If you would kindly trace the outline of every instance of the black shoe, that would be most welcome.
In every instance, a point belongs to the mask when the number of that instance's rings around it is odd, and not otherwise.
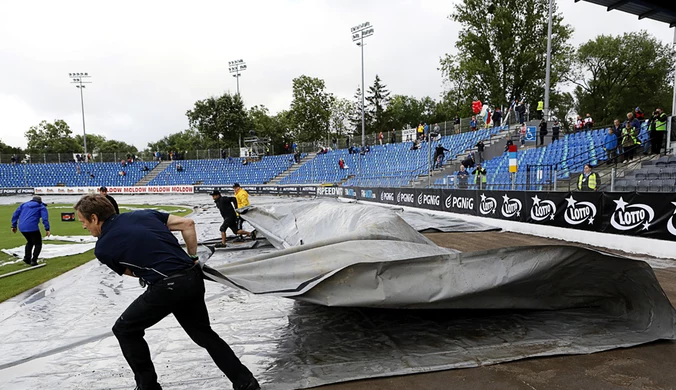
[[[251,233],[251,239],[255,241],[257,236],[257,230],[253,230]]]
[[[225,248],[226,246],[226,244],[222,243],[218,243],[213,246],[216,248]]]
[[[241,236],[239,236],[233,240],[235,241],[233,242],[243,242],[244,240],[245,239]]]
[[[251,377],[249,381],[245,383],[241,384],[237,386],[234,386],[234,390],[259,390],[261,389],[259,384],[255,378]]]
[[[32,266],[36,266],[38,265],[37,260],[33,260],[30,264]]]
[[[24,258],[23,260],[27,265],[31,265],[31,260],[29,259]]]

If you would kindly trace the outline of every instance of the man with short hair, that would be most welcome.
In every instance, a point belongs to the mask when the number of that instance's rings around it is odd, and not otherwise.
[[[662,109],[658,107],[655,111],[650,121],[651,154],[660,154],[661,149],[664,138],[664,134],[666,133],[667,123],[668,117],[666,113],[664,113]]]
[[[583,171],[578,178],[578,182],[577,189],[580,191],[587,192],[598,191],[601,183],[600,179],[596,172],[592,172],[592,168],[590,164],[585,164]]]
[[[109,201],[104,196],[91,194],[81,198],[74,206],[78,219],[91,235],[98,238],[95,249],[95,256],[103,263],[117,273],[139,278],[142,286],[147,286],[146,291],[133,302],[116,321],[112,330],[118,340],[124,356],[134,373],[137,389],[144,390],[161,390],[148,347],[144,337],[145,330],[172,313],[181,326],[195,343],[206,349],[216,364],[232,382],[235,390],[259,390],[260,387],[250,371],[240,362],[226,342],[219,337],[210,326],[209,316],[204,299],[205,288],[202,271],[197,258],[197,236],[193,220],[151,210],[140,210],[118,215]],[[187,247],[186,254],[171,231],[180,231]]]
[[[215,190],[209,195],[211,195],[224,220],[224,221],[220,228],[222,242],[214,247],[223,248],[227,247],[226,240],[226,232],[228,228],[236,235],[240,236],[241,235],[248,236],[255,240],[256,238],[256,231],[250,232],[240,229],[238,222],[238,216],[236,210],[238,206],[237,198],[221,195],[220,191]]]
[[[39,224],[41,218],[46,232],[46,236],[50,236],[50,224],[48,218],[48,211],[46,207],[42,202],[41,197],[36,195],[31,200],[20,205],[15,211],[12,216],[11,223],[11,231],[16,234],[18,221],[18,229],[27,240],[23,261],[27,264],[36,267],[38,258],[42,248],[42,239]]]
[[[116,214],[120,214],[118,205],[116,201],[113,197],[108,194],[107,187],[103,186],[99,188],[99,193],[103,196],[109,201],[110,201],[114,208]]]

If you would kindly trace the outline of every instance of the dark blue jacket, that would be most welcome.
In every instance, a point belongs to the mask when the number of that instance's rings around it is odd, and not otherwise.
[[[608,150],[612,150],[617,149],[618,144],[618,140],[616,135],[613,133],[609,133],[611,134],[606,134],[604,141],[604,147]]]
[[[50,231],[50,226],[48,218],[48,211],[45,205],[41,202],[31,200],[31,201],[21,204],[13,214],[11,223],[13,228],[17,228],[17,221],[19,222],[18,227],[21,232],[30,232],[39,231],[39,222],[41,217],[46,231]]]

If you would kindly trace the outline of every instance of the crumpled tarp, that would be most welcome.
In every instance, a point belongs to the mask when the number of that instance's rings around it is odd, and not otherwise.
[[[94,249],[96,243],[86,242],[87,243],[75,244],[43,244],[39,257],[41,259],[48,259],[65,256],[80,254],[88,251]],[[25,253],[25,246],[18,247],[7,249],[1,249],[2,252],[15,257],[23,257]]]
[[[383,214],[355,206],[360,215],[334,211],[323,218],[347,218],[313,225],[304,220],[313,213],[308,210],[284,232],[276,236],[289,244],[303,240],[303,245],[280,250],[269,247],[244,251],[215,251],[206,264],[242,284],[252,282],[262,293],[254,295],[222,283],[207,283],[205,296],[213,329],[224,338],[267,390],[297,389],[362,378],[397,375],[498,363],[530,357],[572,353],[586,353],[674,337],[674,312],[647,264],[572,247],[533,247],[466,253],[434,247],[426,249],[433,257],[420,256],[419,261],[387,261],[395,251],[410,245],[416,249],[434,245],[385,209]],[[118,315],[143,291],[135,279],[118,276],[95,260],[0,305],[0,389],[133,389],[133,377],[110,330]],[[193,343],[171,315],[145,332],[162,387],[169,390],[206,390],[231,387],[205,351]],[[403,289],[414,277],[400,275],[398,262],[406,263],[419,274],[430,273],[422,283],[433,283],[435,278],[445,278],[448,291],[456,289],[458,299],[441,299],[441,295],[423,297],[441,304],[485,309],[394,309],[323,306],[301,301],[305,297],[337,303],[350,297],[339,289],[374,287],[370,299],[381,292],[390,306],[394,295],[422,297],[423,288]],[[295,281],[292,275],[302,263],[292,259],[292,252],[321,254],[321,245],[328,240],[341,247],[336,259],[348,258],[334,265],[309,256],[310,262]],[[218,233],[218,211],[210,205],[194,213],[200,241]],[[377,232],[392,248],[381,253],[379,262],[361,262],[362,254],[376,252],[364,248],[377,240],[358,238],[363,228]],[[271,280],[283,271],[274,261],[291,260],[284,283]],[[309,275],[318,279],[312,288],[289,287]],[[280,217],[286,208],[271,200],[265,209]],[[509,307],[551,308],[556,310],[492,310]],[[259,225],[255,211],[246,214],[252,225]],[[253,273],[265,273],[270,286],[254,277]],[[258,265],[246,259],[251,253],[263,259]],[[337,292],[336,301],[324,294],[330,291]],[[349,245],[355,246],[351,260],[347,256]],[[270,293],[285,286],[294,291]],[[323,269],[334,269],[333,275],[323,274]],[[297,205],[318,203],[304,199]],[[394,232],[378,232],[387,225]],[[200,247],[204,259],[211,253]]]

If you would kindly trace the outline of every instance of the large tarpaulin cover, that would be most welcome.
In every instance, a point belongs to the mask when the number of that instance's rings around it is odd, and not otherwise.
[[[312,213],[309,209],[285,220],[299,227],[278,235],[279,242],[304,244],[280,250],[269,248],[240,252],[216,251],[206,263],[244,286],[250,281],[264,293],[254,294],[220,283],[206,283],[206,298],[213,329],[227,341],[268,390],[297,389],[362,378],[396,375],[490,364],[537,356],[591,352],[639,344],[662,338],[674,339],[674,312],[648,264],[571,247],[538,247],[516,248],[463,254],[436,247],[389,210],[330,202],[339,208],[349,207],[361,215],[348,217],[349,212],[330,212],[319,225],[305,221]],[[135,279],[119,276],[97,262],[91,262],[0,305],[0,389],[133,389],[133,378],[110,328],[129,303],[143,291]],[[145,332],[162,386],[171,390],[230,388],[228,383],[204,350],[193,343],[171,315]],[[340,291],[372,285],[370,300],[380,293],[389,308],[395,299],[434,302],[439,307],[464,307],[470,310],[331,307],[281,297],[312,297],[303,289],[289,287],[309,275],[317,276],[313,300],[343,301],[351,296]],[[292,275],[300,263],[291,254],[318,250],[329,240],[341,247],[334,265],[321,260],[312,271],[303,270],[296,281]],[[204,203],[193,215],[201,241],[218,235],[218,212],[209,200],[190,196],[181,201]],[[417,249],[429,246],[417,261],[399,260],[418,276],[401,277],[401,267],[391,260],[393,252],[409,245]],[[430,288],[415,287],[406,292],[404,284],[416,277],[439,287],[441,278],[447,281],[437,296],[421,294]],[[247,274],[266,273],[270,279],[282,271],[274,262],[291,259],[283,283],[270,280],[269,285]],[[269,218],[283,218],[284,209],[277,200],[256,199],[255,204],[267,204]],[[378,257],[365,247],[382,239],[392,246]],[[387,226],[395,231],[371,234],[367,240],[358,236]],[[348,251],[342,241],[354,246],[352,262],[343,259]],[[252,253],[263,259],[259,264],[245,259]],[[254,211],[246,214],[254,226],[259,224]],[[296,292],[268,293],[285,286]],[[325,295],[328,291],[338,292],[335,300]],[[365,252],[373,262],[359,261]],[[323,269],[339,270],[326,277]],[[201,247],[204,259],[211,253]],[[303,200],[310,208],[314,202]]]

